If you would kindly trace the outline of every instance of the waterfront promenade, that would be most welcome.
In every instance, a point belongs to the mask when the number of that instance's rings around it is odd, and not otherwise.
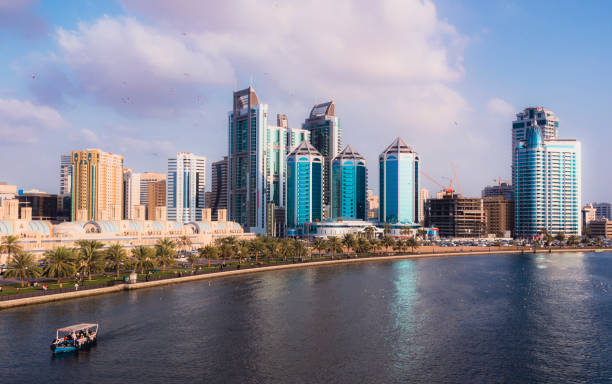
[[[536,250],[523,247],[513,247],[509,249],[502,249],[505,247],[490,247],[494,249],[479,247],[429,247],[420,247],[418,252],[396,255],[360,256],[356,255],[336,255],[333,259],[329,258],[324,260],[316,259],[298,262],[294,259],[282,264],[270,265],[257,265],[245,266],[231,265],[219,271],[196,272],[185,276],[176,277],[172,275],[160,277],[150,281],[141,281],[130,283],[126,283],[122,281],[113,281],[106,283],[82,288],[78,291],[67,288],[46,293],[38,292],[30,292],[1,298],[0,305],[0,310],[14,307],[44,303],[137,289],[222,277],[286,269],[335,265],[339,264],[439,257],[453,257],[475,255],[521,254],[544,253],[610,251],[609,249],[587,248],[540,248]]]

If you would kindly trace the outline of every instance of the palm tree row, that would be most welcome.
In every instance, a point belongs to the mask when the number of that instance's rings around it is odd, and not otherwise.
[[[153,269],[160,268],[164,271],[176,264],[180,252],[187,255],[187,259],[192,268],[205,259],[209,268],[212,260],[221,260],[224,265],[236,257],[239,264],[250,261],[260,264],[263,257],[268,264],[273,260],[286,262],[289,257],[300,259],[313,256],[311,249],[320,257],[326,252],[334,260],[339,254],[354,255],[392,251],[403,252],[420,246],[418,240],[411,238],[405,240],[384,236],[379,239],[367,233],[366,236],[345,235],[341,238],[332,236],[327,238],[316,238],[310,243],[302,240],[285,238],[283,239],[260,236],[250,240],[237,240],[234,236],[217,239],[215,243],[200,248],[195,252],[188,252],[192,245],[188,238],[175,241],[165,238],[160,240],[153,246],[138,246],[131,249],[129,254],[121,244],[113,244],[104,249],[104,244],[96,240],[79,240],[75,248],[59,247],[45,253],[43,261],[44,268],[40,268],[31,254],[22,251],[15,236],[6,237],[3,242],[1,251],[10,255],[6,276],[20,279],[22,287],[26,279],[44,276],[56,278],[60,284],[62,279],[77,276],[92,280],[93,275],[105,271],[113,271],[118,278],[121,270],[132,269],[142,274]]]
[[[60,284],[62,279],[77,276],[92,280],[93,275],[106,270],[115,272],[117,278],[122,269],[129,269],[133,268],[142,272],[158,267],[164,269],[176,263],[177,244],[169,239],[160,239],[154,247],[139,246],[132,249],[130,258],[124,246],[114,243],[103,250],[104,244],[96,240],[78,240],[76,248],[58,247],[45,253],[43,260],[44,269],[39,267],[32,254],[22,251],[20,247],[12,245],[12,242],[5,239],[2,251],[10,255],[5,276],[19,278],[23,287],[26,279],[44,276],[56,278]]]

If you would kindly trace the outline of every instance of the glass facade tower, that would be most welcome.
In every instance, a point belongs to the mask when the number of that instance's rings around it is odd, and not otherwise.
[[[355,151],[348,145],[345,149],[332,160],[332,176],[331,193],[332,197],[331,210],[331,218],[350,218],[366,220],[366,202],[367,180],[367,171],[365,158]]]
[[[287,225],[294,228],[306,223],[322,220],[322,176],[323,156],[309,143],[305,140],[287,156]]]
[[[311,143],[321,154],[325,159],[323,173],[324,203],[324,218],[327,218],[329,209],[331,202],[331,166],[332,160],[341,152],[341,131],[338,118],[335,114],[335,103],[332,101],[315,105],[312,109],[309,116],[302,125],[302,129],[310,131],[310,139]]]
[[[421,215],[421,210],[419,187],[419,155],[400,138],[396,138],[394,142],[379,155],[379,176],[380,200],[379,221],[387,223],[398,223],[417,224]]]
[[[580,235],[582,226],[581,217],[581,143],[572,139],[545,139],[544,134],[540,126],[532,125],[525,129],[525,139],[519,141],[515,148],[513,155],[513,179],[515,203],[515,236],[531,238],[540,234],[543,228],[554,235],[563,231],[566,235]]]
[[[202,220],[202,210],[205,206],[206,158],[189,152],[180,152],[174,157],[168,158],[167,165],[166,199],[167,213],[167,220],[170,221],[186,222]]]

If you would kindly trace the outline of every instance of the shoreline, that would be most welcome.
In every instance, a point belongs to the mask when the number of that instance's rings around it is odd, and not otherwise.
[[[159,280],[154,281],[119,284],[113,286],[80,291],[69,292],[9,300],[0,302],[0,310],[22,306],[46,303],[117,292],[148,288],[165,285],[190,282],[201,280],[231,276],[281,270],[353,263],[379,261],[401,260],[444,257],[454,257],[484,255],[512,254],[555,253],[576,252],[595,252],[601,248],[573,249],[560,249],[550,250],[546,249],[530,250],[497,250],[493,252],[485,251],[473,251],[413,254],[386,256],[377,256],[358,258],[327,260],[287,264],[218,272]],[[612,252],[612,250],[603,250],[603,252]]]

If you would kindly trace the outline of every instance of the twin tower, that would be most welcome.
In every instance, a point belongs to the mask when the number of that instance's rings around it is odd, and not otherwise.
[[[400,138],[398,138],[379,155],[379,177],[380,197],[379,222],[413,224],[418,222],[419,212],[419,155]],[[287,156],[287,226],[295,228],[310,222],[321,221],[324,217],[323,191],[324,179],[325,158],[313,145],[304,141]],[[366,213],[367,170],[365,158],[357,152],[349,145],[330,161],[331,218],[366,220]]]

